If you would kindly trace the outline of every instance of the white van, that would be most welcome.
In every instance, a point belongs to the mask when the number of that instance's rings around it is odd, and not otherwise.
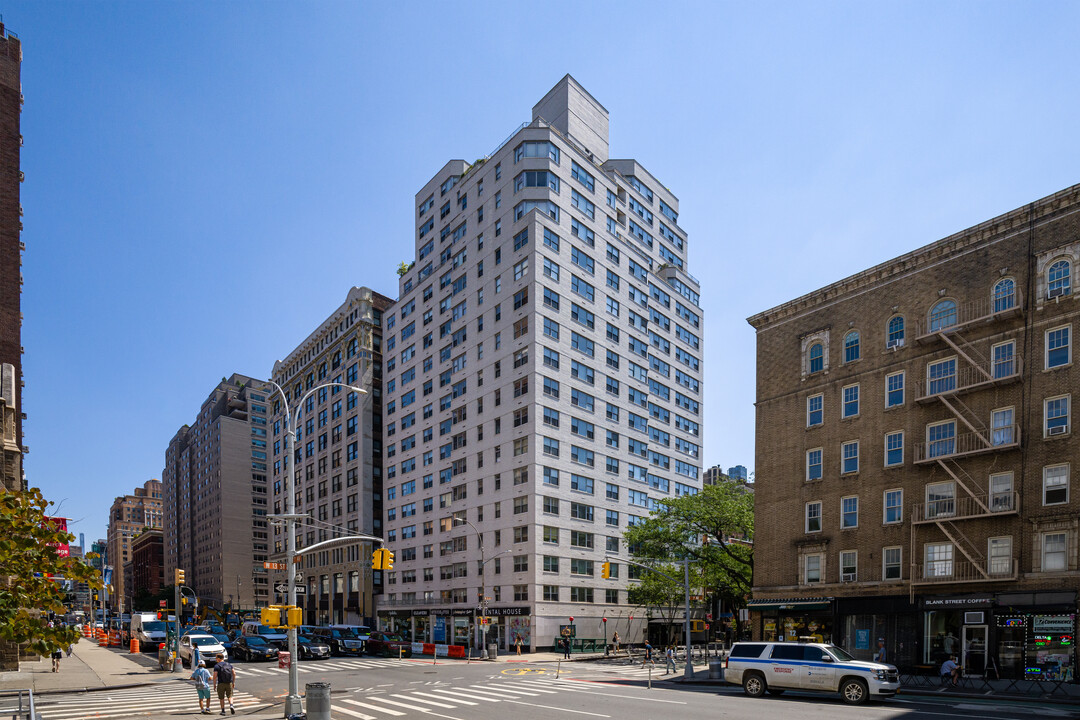
[[[282,648],[286,648],[288,640],[288,636],[285,631],[265,626],[260,622],[256,621],[244,621],[241,631],[241,636],[258,636],[263,638],[272,644]]]
[[[166,642],[166,621],[159,620],[156,612],[137,612],[132,615],[130,622],[130,639],[138,640],[140,652],[156,650],[159,644]]]

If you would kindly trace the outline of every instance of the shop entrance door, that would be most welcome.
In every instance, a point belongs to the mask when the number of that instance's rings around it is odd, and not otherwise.
[[[965,625],[963,629],[962,664],[964,675],[970,677],[983,677],[985,670],[987,630],[987,625]]]

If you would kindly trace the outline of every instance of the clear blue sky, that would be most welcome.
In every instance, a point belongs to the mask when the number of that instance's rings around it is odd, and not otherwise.
[[[473,160],[492,151],[561,76],[569,71],[610,110],[612,157],[635,157],[681,198],[680,223],[690,232],[690,270],[705,282],[706,357],[704,465],[754,465],[754,334],[745,317],[1080,181],[1077,135],[1080,4],[1059,2],[550,2],[544,3],[34,2],[5,2],[3,21],[24,40],[24,323],[27,474],[91,540],[104,534],[110,500],[161,473],[166,444],[221,378],[235,372],[261,377],[342,302],[349,287],[364,284],[395,297],[397,263],[413,258],[413,195],[450,158]]]

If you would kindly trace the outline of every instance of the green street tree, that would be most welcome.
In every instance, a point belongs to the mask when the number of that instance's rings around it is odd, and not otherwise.
[[[705,486],[700,493],[660,501],[657,508],[647,519],[625,530],[625,540],[634,555],[645,558],[691,558],[692,587],[696,584],[722,599],[726,608],[733,610],[745,606],[753,581],[753,560],[752,547],[754,527],[753,493],[743,483],[728,481],[713,485]],[[653,598],[653,590],[642,588],[642,600]],[[682,575],[679,567],[672,576]],[[633,589],[628,598],[634,603]],[[678,595],[681,601],[682,590],[680,585]]]
[[[74,534],[58,531],[45,514],[53,503],[46,500],[38,489],[32,488],[24,492],[7,492],[0,490],[0,542],[0,639],[27,644],[35,652],[45,655],[76,642],[81,636],[75,628],[61,626],[49,627],[49,612],[63,616],[65,592],[61,579],[87,583],[93,588],[101,588],[100,576],[94,568],[78,559],[57,555],[57,545],[69,543],[75,538]]]

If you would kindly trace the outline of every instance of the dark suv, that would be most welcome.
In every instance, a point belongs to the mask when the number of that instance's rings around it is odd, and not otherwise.
[[[319,638],[329,645],[333,655],[354,655],[358,656],[362,655],[363,642],[350,631],[339,628],[318,627],[313,629],[309,636],[315,638]]]

